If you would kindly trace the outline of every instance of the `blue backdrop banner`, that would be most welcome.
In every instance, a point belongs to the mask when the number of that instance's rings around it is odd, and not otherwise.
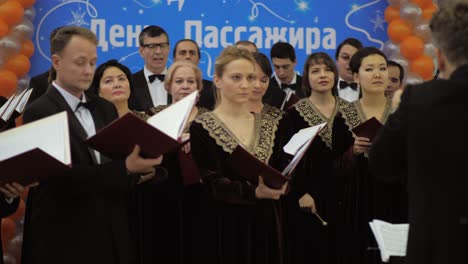
[[[168,0],[38,0],[35,5],[36,15],[34,20],[35,30],[33,41],[37,50],[32,58],[31,77],[50,68],[49,35],[53,29],[62,25],[77,25],[89,28],[99,37],[98,56],[98,64],[110,59],[118,59],[134,72],[142,68],[143,61],[138,52],[138,34],[146,25],[159,25],[168,32],[171,45],[169,65],[172,61],[172,47],[180,39],[187,38],[195,40],[200,46],[202,55],[200,66],[206,79],[213,77],[213,65],[216,57],[223,48],[240,40],[251,40],[268,56],[271,46],[278,41],[287,41],[295,47],[298,60],[296,70],[301,71],[306,56],[312,52],[324,51],[333,56],[337,45],[347,37],[356,37],[366,45],[381,47],[388,38],[383,13],[388,4],[386,0],[364,1],[332,0]]]

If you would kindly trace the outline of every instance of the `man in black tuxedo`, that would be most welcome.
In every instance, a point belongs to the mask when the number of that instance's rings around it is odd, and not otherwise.
[[[302,77],[298,74],[296,74],[295,69],[297,62],[294,48],[291,44],[284,42],[278,42],[273,45],[270,52],[270,58],[272,62],[275,74],[270,80],[269,86],[263,98],[263,102],[281,109],[286,109],[293,104],[299,99],[307,96],[302,88]],[[287,95],[290,98],[286,98]]]
[[[165,30],[159,26],[151,25],[142,30],[139,36],[139,52],[145,63],[144,68],[132,75],[133,88],[129,100],[129,109],[140,111],[145,111],[150,108],[160,105],[170,104],[172,100],[170,96],[164,88],[164,78],[167,71],[167,64],[170,48],[169,38]]]
[[[466,250],[468,246],[468,180],[466,169],[468,162],[468,138],[466,132],[466,117],[468,113],[468,21],[468,2],[464,0],[455,0],[441,8],[433,17],[430,23],[434,44],[438,49],[436,53],[442,79],[406,87],[403,93],[399,107],[390,117],[370,151],[370,167],[377,178],[396,181],[405,174],[408,178],[409,206],[409,221],[410,227],[407,252],[407,264],[428,264],[467,263]]]
[[[174,61],[181,60],[187,60],[192,62],[193,64],[198,65],[201,57],[200,49],[197,43],[190,39],[183,39],[178,41],[175,45],[173,52],[173,57]],[[203,107],[209,110],[213,110],[215,105],[216,99],[216,91],[211,81],[203,79],[203,88],[200,93],[200,97],[197,104],[198,106]]]
[[[338,90],[338,96],[346,101],[351,102],[358,100],[360,95],[360,89],[355,81],[354,83],[354,78],[350,68],[349,63],[352,57],[357,51],[363,47],[362,43],[358,39],[352,38],[347,38],[339,44],[335,52],[335,56],[336,64],[338,70],[339,78],[337,86]]]
[[[66,174],[40,182],[38,186],[30,189],[26,205],[22,262],[29,263],[136,263],[135,243],[130,236],[128,216],[128,197],[138,178],[134,174],[154,171],[153,166],[160,164],[161,159],[144,159],[139,156],[139,147],[135,147],[134,151],[124,160],[111,161],[85,145],[85,139],[118,117],[117,112],[113,104],[99,97],[84,93],[89,87],[93,79],[97,55],[97,38],[89,29],[73,26],[67,26],[60,29],[53,38],[51,48],[52,64],[56,72],[56,78],[45,94],[36,100],[27,107],[23,118],[24,122],[31,122],[64,111],[68,113],[70,139],[72,162],[72,171]]]

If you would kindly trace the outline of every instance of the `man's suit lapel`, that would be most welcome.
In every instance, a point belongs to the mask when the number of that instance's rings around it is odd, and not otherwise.
[[[59,109],[67,111],[69,120],[70,132],[76,136],[84,142],[87,138],[87,134],[85,130],[75,115],[74,111],[70,107],[61,94],[57,91],[55,87],[50,87],[47,92],[50,99],[57,105]],[[91,158],[94,164],[97,164],[97,160],[95,156],[94,151],[88,147],[88,151]],[[95,108],[93,112],[97,110]],[[95,114],[92,118],[94,119]],[[97,132],[97,127],[96,130]]]
[[[145,110],[149,108],[153,107],[153,104],[149,90],[148,84],[144,74],[143,69],[135,74],[135,80],[136,98],[143,109],[141,110]]]

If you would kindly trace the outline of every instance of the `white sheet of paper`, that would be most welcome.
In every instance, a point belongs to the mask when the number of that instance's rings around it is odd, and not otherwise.
[[[392,256],[406,256],[407,240],[408,238],[409,224],[393,224],[383,221],[375,219],[371,222],[369,224],[378,244],[381,253],[381,257],[383,262],[388,262],[391,255]]]
[[[20,93],[16,93],[10,97],[8,101],[0,108],[0,113],[1,117],[4,121],[8,121],[10,118],[13,112],[16,108],[26,92],[28,91],[26,90],[25,90]]]
[[[283,150],[287,153],[291,155],[296,155],[300,148],[305,145],[308,141],[314,138],[314,136],[327,124],[326,122],[312,127],[305,128],[300,130],[296,133],[293,136],[289,141],[283,148]]]
[[[58,160],[67,165],[71,165],[71,160],[69,134],[67,113],[65,111],[60,113],[26,124],[16,128],[5,131],[0,134],[0,161],[10,158],[36,148],[38,148]]]
[[[149,118],[147,122],[158,129],[177,141],[180,136],[189,117],[192,107],[195,105],[198,94],[198,91],[194,91],[194,92],[175,103],[171,105],[157,114]]]

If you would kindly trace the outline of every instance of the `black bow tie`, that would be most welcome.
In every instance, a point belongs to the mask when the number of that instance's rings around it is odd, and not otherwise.
[[[153,83],[156,78],[157,78],[162,82],[164,82],[165,75],[161,74],[152,74],[154,75],[150,75],[148,78],[150,83]]]
[[[356,84],[358,83],[351,82],[353,83],[349,83],[345,81],[340,81],[339,84],[339,88],[341,89],[345,89],[343,88],[349,87],[354,90],[357,90],[358,85]]]
[[[292,90],[296,90],[296,88],[295,84],[281,84],[281,89],[283,90],[288,89],[288,88]]]
[[[76,112],[80,107],[84,107],[88,109],[90,111],[92,111],[95,107],[96,106],[94,102],[95,101],[88,101],[86,102],[79,102],[79,103],[76,108],[75,111]]]

